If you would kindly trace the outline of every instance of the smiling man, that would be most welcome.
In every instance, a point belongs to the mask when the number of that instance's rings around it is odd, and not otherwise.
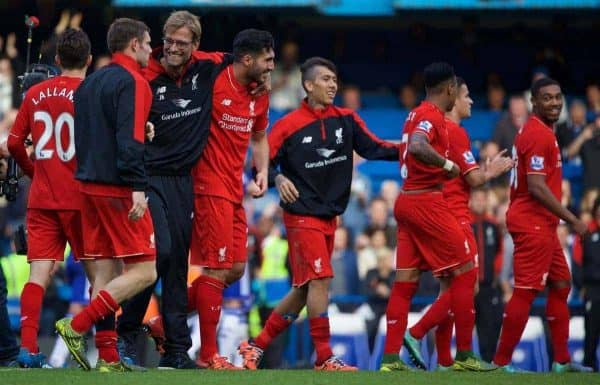
[[[152,102],[149,119],[155,126],[155,137],[145,147],[145,167],[148,174],[148,202],[154,226],[157,256],[156,266],[164,294],[161,305],[162,322],[164,326],[164,342],[159,348],[163,353],[158,368],[192,369],[198,366],[186,355],[191,343],[187,320],[187,282],[188,260],[192,225],[193,195],[191,170],[199,159],[208,139],[211,113],[211,97],[213,85],[217,76],[232,60],[230,55],[198,51],[201,35],[201,27],[198,17],[187,11],[174,11],[163,26],[163,46],[155,49],[143,74],[148,81],[152,90]],[[122,357],[135,362],[135,341],[155,285],[151,286],[125,304],[118,323],[119,345]]]
[[[329,302],[328,292],[333,273],[331,258],[337,216],[343,213],[348,203],[352,178],[354,150],[363,158],[395,161],[399,159],[398,146],[382,141],[373,135],[359,116],[351,110],[332,106],[338,88],[337,71],[334,63],[319,57],[312,57],[301,66],[302,84],[308,95],[299,108],[285,116],[275,124],[269,136],[271,164],[269,175],[280,195],[289,246],[289,254],[294,287],[272,312],[259,336],[255,340],[243,342],[239,348],[246,369],[257,369],[265,348],[296,319],[303,306],[307,307],[311,335],[316,351],[315,370],[336,371],[353,371],[358,370],[333,355],[330,344],[330,331],[327,310]]]
[[[561,205],[562,160],[553,127],[558,120],[563,102],[563,96],[559,83],[551,78],[543,78],[534,82],[531,89],[533,113],[516,136],[513,151],[515,167],[511,177],[510,205],[507,214],[507,226],[514,242],[514,293],[506,306],[499,344],[493,361],[502,370],[510,372],[515,370],[510,364],[514,349],[520,339],[527,322],[531,305],[537,293],[548,287],[546,314],[549,326],[554,357],[552,368],[553,372],[592,371],[590,368],[571,362],[567,344],[569,332],[569,312],[567,301],[570,289],[571,274],[557,236],[557,227],[560,218],[570,224],[575,232],[583,236],[587,231],[587,226],[571,212]]]
[[[269,146],[267,140],[268,113],[269,99],[267,93],[258,96],[253,93],[257,85],[267,83],[274,66],[274,41],[270,32],[247,28],[237,34],[233,43],[234,62],[223,70],[217,77],[213,88],[210,133],[209,139],[198,164],[193,170],[194,186],[194,213],[190,264],[203,267],[203,274],[194,281],[188,293],[199,314],[201,338],[201,348],[198,363],[201,367],[216,370],[239,370],[218,353],[216,333],[221,311],[224,288],[239,279],[244,273],[246,261],[247,228],[245,212],[242,205],[243,191],[242,177],[244,164],[249,145],[257,174],[247,187],[250,194],[255,197],[262,196],[267,188]]]

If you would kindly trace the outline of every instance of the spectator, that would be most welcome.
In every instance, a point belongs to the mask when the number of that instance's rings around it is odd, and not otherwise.
[[[350,241],[348,230],[342,226],[336,229],[335,233],[333,254],[332,255],[332,265],[335,275],[331,282],[330,293],[332,296],[339,295],[351,295],[358,294],[359,288],[359,282],[356,253],[349,247]]]
[[[348,108],[354,111],[358,111],[362,108],[361,93],[360,88],[355,85],[348,85],[343,88],[342,93],[342,103],[343,107]]]
[[[512,95],[509,100],[509,107],[508,112],[503,115],[496,126],[493,135],[493,141],[497,143],[500,149],[507,149],[510,151],[513,145],[514,139],[518,131],[521,129],[528,117],[527,103],[524,97],[520,95]]]
[[[371,202],[369,206],[369,222],[365,231],[369,235],[373,236],[377,230],[383,231],[385,238],[385,244],[392,249],[396,247],[396,231],[397,227],[391,213],[388,209],[388,203],[381,197],[376,197]]]
[[[15,81],[15,75],[11,61],[8,56],[0,56],[0,119],[10,110],[16,105],[13,102],[13,93],[18,93]]]
[[[506,94],[505,90],[503,86],[499,84],[490,84],[487,89],[487,98],[488,110],[492,112],[496,112],[500,113],[504,110],[504,106]]]
[[[387,304],[395,277],[395,273],[393,261],[393,252],[388,249],[381,249],[376,255],[376,266],[367,272],[364,282],[364,292],[367,297],[367,302],[375,315],[373,319],[367,321],[367,331],[371,349],[377,332],[380,318],[385,314]]]
[[[600,164],[600,115],[598,115],[592,124],[587,125],[566,149],[566,153],[569,159],[580,155],[583,165],[583,186],[584,190],[591,188],[600,188],[600,167],[597,166]]]
[[[410,83],[404,85],[400,88],[399,95],[399,99],[401,107],[406,110],[409,111],[416,107],[418,103],[418,96],[416,88]]]
[[[394,180],[384,180],[381,185],[380,191],[380,195],[382,199],[386,201],[387,205],[388,212],[392,221],[393,221],[392,216],[396,198],[400,190],[399,184]]]
[[[492,361],[502,323],[502,302],[503,294],[500,282],[500,274],[502,266],[503,252],[503,232],[497,222],[489,213],[488,207],[487,190],[483,189],[474,189],[471,194],[469,205],[473,215],[472,226],[478,249],[478,272],[479,291],[475,297],[476,323],[481,356],[485,361]]]
[[[600,198],[597,198],[594,203],[593,210],[593,221],[589,224],[590,235],[583,240],[582,268],[583,285],[585,306],[585,320],[584,365],[591,366],[597,371],[598,365],[596,354],[600,332]]]
[[[277,64],[271,75],[272,79],[272,91],[270,95],[270,107],[276,110],[283,111],[289,111],[298,107],[305,94],[302,86],[300,69],[298,63],[299,50],[298,46],[295,42],[289,41],[284,43],[281,49],[281,58]]]
[[[355,248],[357,255],[357,265],[359,278],[362,282],[365,279],[368,271],[376,267],[377,263],[377,259],[375,251],[371,244],[371,239],[366,233],[361,233],[356,237],[355,242]]]
[[[580,216],[582,220],[586,223],[590,223],[592,220],[592,212],[594,203],[598,196],[600,196],[600,190],[596,188],[592,188],[584,191],[581,201],[580,206]]]
[[[599,113],[600,115],[600,86],[596,83],[589,83],[586,88],[586,97],[588,105],[588,111],[587,120],[590,121],[594,120]]]
[[[565,122],[558,124],[556,128],[557,141],[560,148],[563,158],[571,159],[577,155],[575,154],[571,154],[567,151],[568,147],[582,132],[586,125],[586,107],[584,102],[578,99],[576,99],[571,102],[569,110],[569,119]]]
[[[366,209],[371,196],[371,182],[369,178],[358,171],[358,165],[364,161],[356,152],[354,152],[353,159],[353,172],[350,197],[346,211],[342,215],[342,221],[351,233],[351,239],[363,232],[367,225],[368,221],[368,217],[366,213]]]

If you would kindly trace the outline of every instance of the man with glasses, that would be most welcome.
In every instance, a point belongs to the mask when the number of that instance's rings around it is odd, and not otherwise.
[[[217,75],[231,60],[228,55],[198,51],[201,34],[201,27],[198,17],[186,11],[176,11],[169,16],[163,28],[163,46],[154,51],[144,72],[145,78],[149,81],[153,97],[149,120],[155,127],[155,135],[152,142],[146,145],[145,164],[149,178],[148,201],[155,229],[157,259],[156,264],[158,275],[161,279],[163,296],[161,306],[165,338],[159,368],[194,369],[198,366],[188,357],[187,352],[191,345],[190,333],[187,324],[187,277],[193,206],[193,196],[191,170],[201,155],[208,138],[213,84]],[[155,285],[150,286],[123,307],[123,312],[118,321],[119,345],[121,356],[135,362],[135,339],[141,331],[140,326]],[[161,323],[157,321],[150,330],[156,333],[155,327]]]

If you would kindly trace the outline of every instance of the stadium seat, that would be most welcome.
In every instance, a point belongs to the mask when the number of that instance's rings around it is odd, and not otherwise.
[[[334,354],[348,364],[356,366],[361,370],[369,370],[369,349],[367,332],[365,323],[363,319],[353,314],[341,313],[330,315],[331,341],[331,346]]]
[[[570,319],[569,326],[569,334],[568,347],[571,357],[572,361],[579,363],[583,363],[584,353],[584,341],[585,335],[584,320],[584,316],[574,316]]]
[[[404,122],[408,113],[406,110],[398,108],[369,108],[361,111],[360,115],[370,130],[382,139],[399,141]]]
[[[530,371],[543,372],[548,371],[549,365],[544,330],[543,323],[540,317],[532,316],[529,319],[521,339],[513,354],[512,361],[514,365],[522,369]]]

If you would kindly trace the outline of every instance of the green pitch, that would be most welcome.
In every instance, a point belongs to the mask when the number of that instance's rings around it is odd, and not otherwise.
[[[1,369],[0,374],[0,384],[5,385],[134,385],[192,385],[196,384],[207,385],[320,385],[425,385],[537,385],[587,385],[600,384],[600,377],[599,373],[589,374],[534,374],[476,373],[388,373],[370,372],[346,373],[318,373],[311,370],[263,370],[252,372],[178,371],[165,371],[151,370],[145,373],[113,373],[105,374],[92,371],[87,373],[77,369],[36,369],[32,370],[16,369]]]

